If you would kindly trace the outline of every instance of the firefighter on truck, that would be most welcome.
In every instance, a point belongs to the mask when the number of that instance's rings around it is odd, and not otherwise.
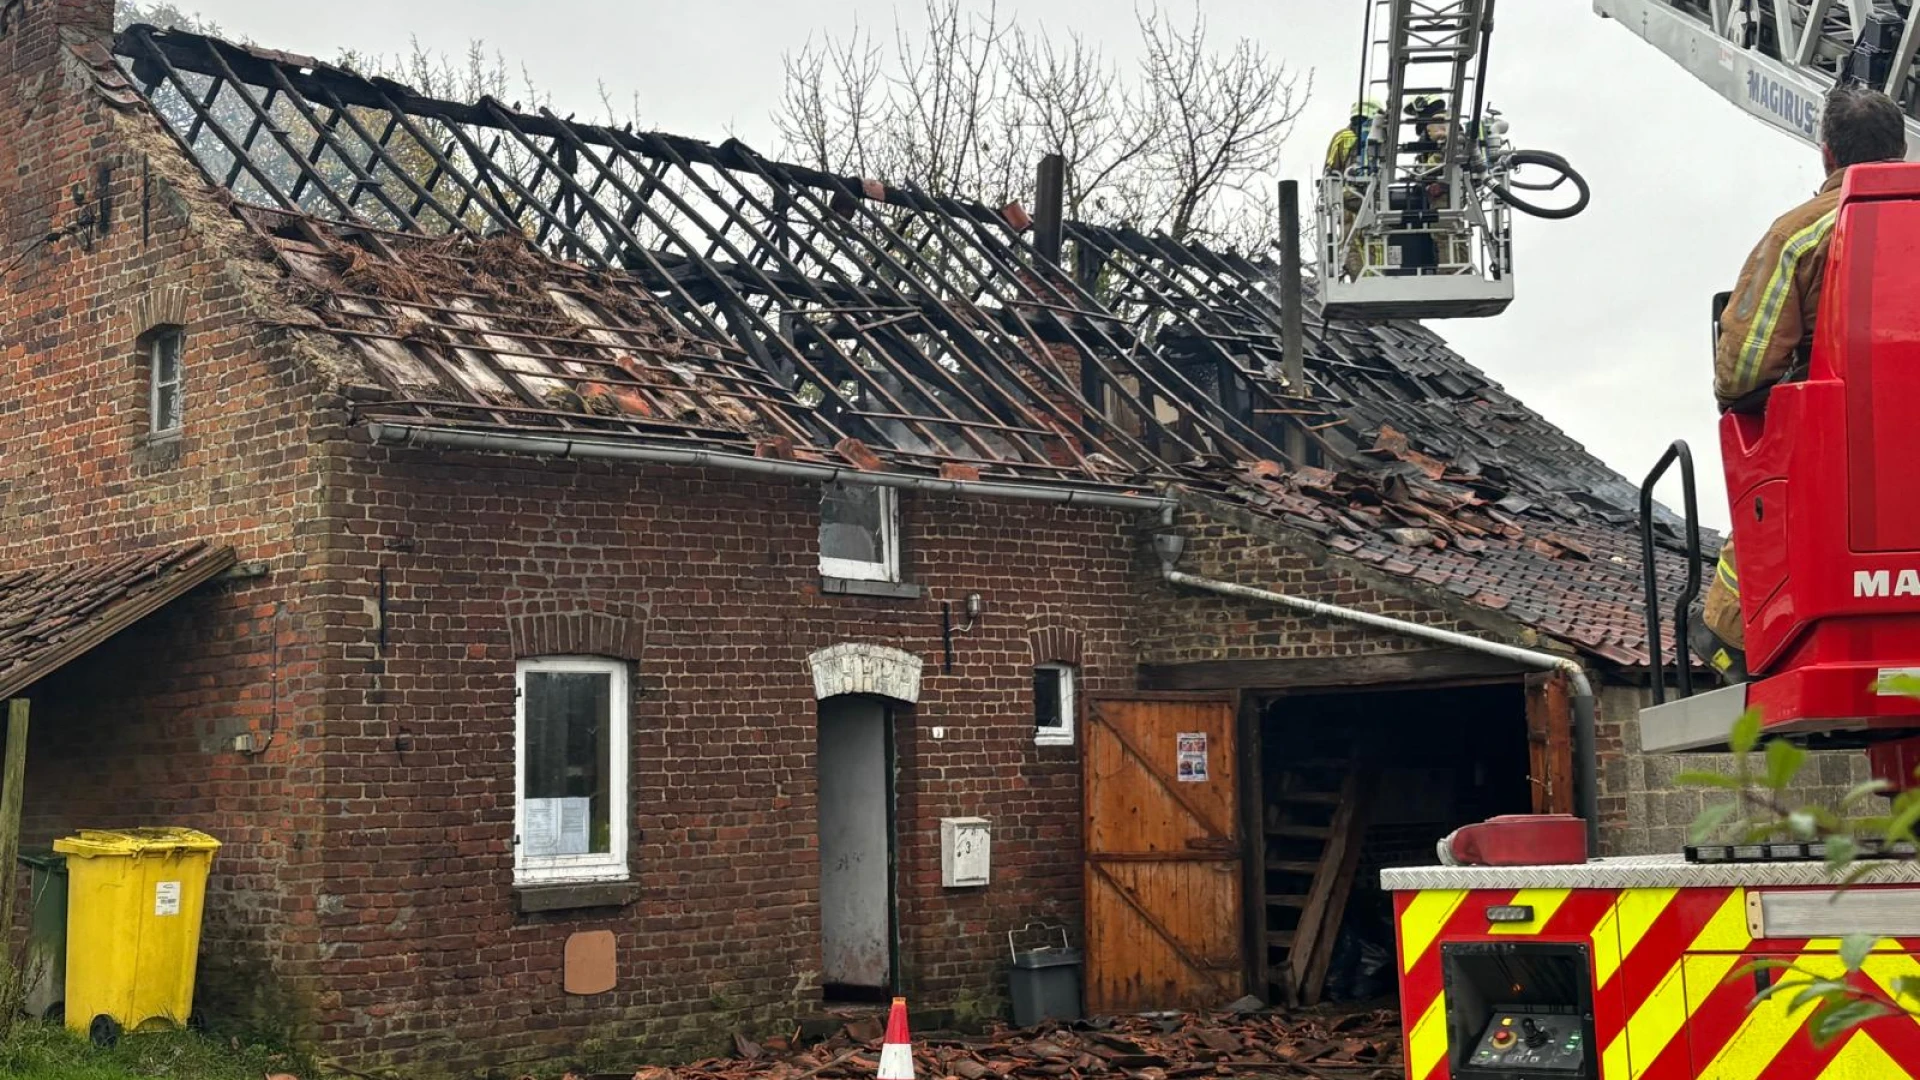
[[[1746,260],[1721,320],[1715,360],[1714,395],[1722,412],[1763,409],[1767,392],[1775,383],[1802,377],[1806,371],[1828,248],[1846,169],[1856,164],[1904,160],[1906,152],[1905,127],[1899,106],[1884,93],[1843,83],[1826,97],[1821,120],[1821,152],[1828,176],[1814,197],[1777,219]],[[1734,536],[1728,534],[1705,598],[1690,623],[1690,649],[1729,682],[1747,681]]]

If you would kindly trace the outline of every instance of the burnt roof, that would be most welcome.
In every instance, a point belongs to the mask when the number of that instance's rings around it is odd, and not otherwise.
[[[1196,484],[1276,515],[1333,548],[1485,605],[1621,663],[1645,662],[1645,641],[1637,641],[1637,489],[1414,322],[1325,323],[1309,291],[1304,388],[1283,380],[1278,270],[1271,260],[1128,230],[1067,221],[1059,267],[1035,251],[1024,212],[774,161],[745,146],[593,124],[495,101],[448,102],[310,58],[136,25],[105,49],[78,47],[113,101],[143,100],[272,250],[304,299],[309,324],[340,337],[358,366],[341,380],[360,417],[464,428],[550,432],[730,449],[927,473],[955,467],[986,477],[1100,490]],[[1660,577],[1671,590],[1682,576],[1674,519],[1662,511]],[[1307,459],[1285,459],[1288,431],[1305,433]]]
[[[127,627],[228,568],[235,560],[233,549],[192,542],[116,556],[0,572],[0,701],[15,695]]]

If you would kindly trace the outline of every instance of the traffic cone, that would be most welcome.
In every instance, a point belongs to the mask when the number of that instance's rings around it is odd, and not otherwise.
[[[877,1080],[914,1080],[915,1072],[910,1042],[905,997],[895,997],[892,1002],[877,1074]]]

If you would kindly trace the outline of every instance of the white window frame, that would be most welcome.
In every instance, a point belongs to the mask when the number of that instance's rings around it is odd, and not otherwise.
[[[1036,724],[1034,729],[1036,746],[1070,746],[1074,744],[1077,718],[1076,713],[1076,695],[1077,665],[1059,662],[1036,664],[1034,670],[1051,670],[1059,672],[1061,726],[1056,728],[1041,728]]]
[[[819,558],[820,573],[825,577],[890,583],[899,581],[900,556],[898,494],[894,488],[875,485],[880,511],[880,536],[882,559],[874,562],[826,556],[822,548]],[[823,508],[819,523],[824,526],[824,493],[822,489]]]
[[[178,327],[163,327],[152,332],[148,345],[149,389],[149,433],[158,437],[180,433],[184,425],[184,331]],[[161,351],[170,342],[174,344],[173,380],[166,383],[161,382]],[[173,393],[173,425],[165,427],[160,426],[162,394],[169,390]]]
[[[628,880],[628,851],[629,728],[630,718],[629,674],[626,662],[595,657],[554,656],[518,660],[515,673],[514,788],[514,879],[516,884]],[[523,834],[526,797],[526,761],[527,704],[526,677],[529,673],[580,673],[603,674],[610,676],[609,801],[609,851],[605,853],[529,857],[520,839]]]

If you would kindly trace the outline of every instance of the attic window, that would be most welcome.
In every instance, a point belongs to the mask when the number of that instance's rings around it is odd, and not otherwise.
[[[827,577],[868,581],[899,582],[898,510],[895,490],[866,484],[828,484],[823,489],[819,536],[821,573]]]
[[[182,401],[182,366],[184,335],[179,327],[165,327],[152,332],[148,337],[149,411],[149,433],[155,435],[167,435],[179,432],[183,424]]]

